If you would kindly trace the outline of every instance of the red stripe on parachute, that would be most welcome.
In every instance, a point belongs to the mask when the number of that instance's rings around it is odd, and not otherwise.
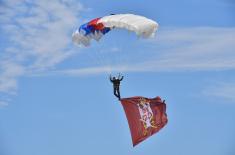
[[[104,29],[104,25],[102,23],[98,23],[98,22],[100,19],[101,18],[97,18],[92,20],[88,23],[89,26],[93,26],[95,30],[103,30]]]

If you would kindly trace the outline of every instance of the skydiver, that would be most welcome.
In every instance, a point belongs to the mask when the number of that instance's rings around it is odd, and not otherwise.
[[[120,100],[121,99],[119,85],[120,87],[120,82],[123,80],[123,76],[121,76],[120,73],[116,79],[116,77],[112,77],[110,74],[110,80],[113,84],[113,92],[116,97]]]

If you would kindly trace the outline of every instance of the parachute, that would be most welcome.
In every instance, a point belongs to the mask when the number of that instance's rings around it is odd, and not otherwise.
[[[122,29],[126,29],[126,30],[135,32],[138,36],[146,38],[153,37],[158,27],[158,23],[152,20],[142,16],[131,14],[113,14],[111,15],[102,17],[94,19],[89,22],[82,25],[77,29],[75,31],[72,35],[72,38],[73,42],[79,45],[81,44],[85,46],[89,46],[92,39],[99,41],[102,37],[104,35],[110,31],[110,30],[118,28]]]

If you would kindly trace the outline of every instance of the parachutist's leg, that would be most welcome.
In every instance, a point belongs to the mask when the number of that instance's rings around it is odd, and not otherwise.
[[[117,94],[116,97],[119,99],[117,100],[121,100],[121,99],[120,95]]]
[[[120,101],[120,99],[121,99],[119,87],[117,89],[117,95]]]
[[[117,93],[117,88],[114,88],[114,94],[118,99],[119,97]]]

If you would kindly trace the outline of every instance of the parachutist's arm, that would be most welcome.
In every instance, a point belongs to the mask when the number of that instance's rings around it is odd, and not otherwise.
[[[109,78],[111,82],[113,82],[112,78],[111,74]]]
[[[118,79],[121,81],[123,79],[123,75],[122,78],[120,73],[119,72]]]
[[[118,79],[120,79],[120,75],[121,76],[119,72],[118,77]]]

